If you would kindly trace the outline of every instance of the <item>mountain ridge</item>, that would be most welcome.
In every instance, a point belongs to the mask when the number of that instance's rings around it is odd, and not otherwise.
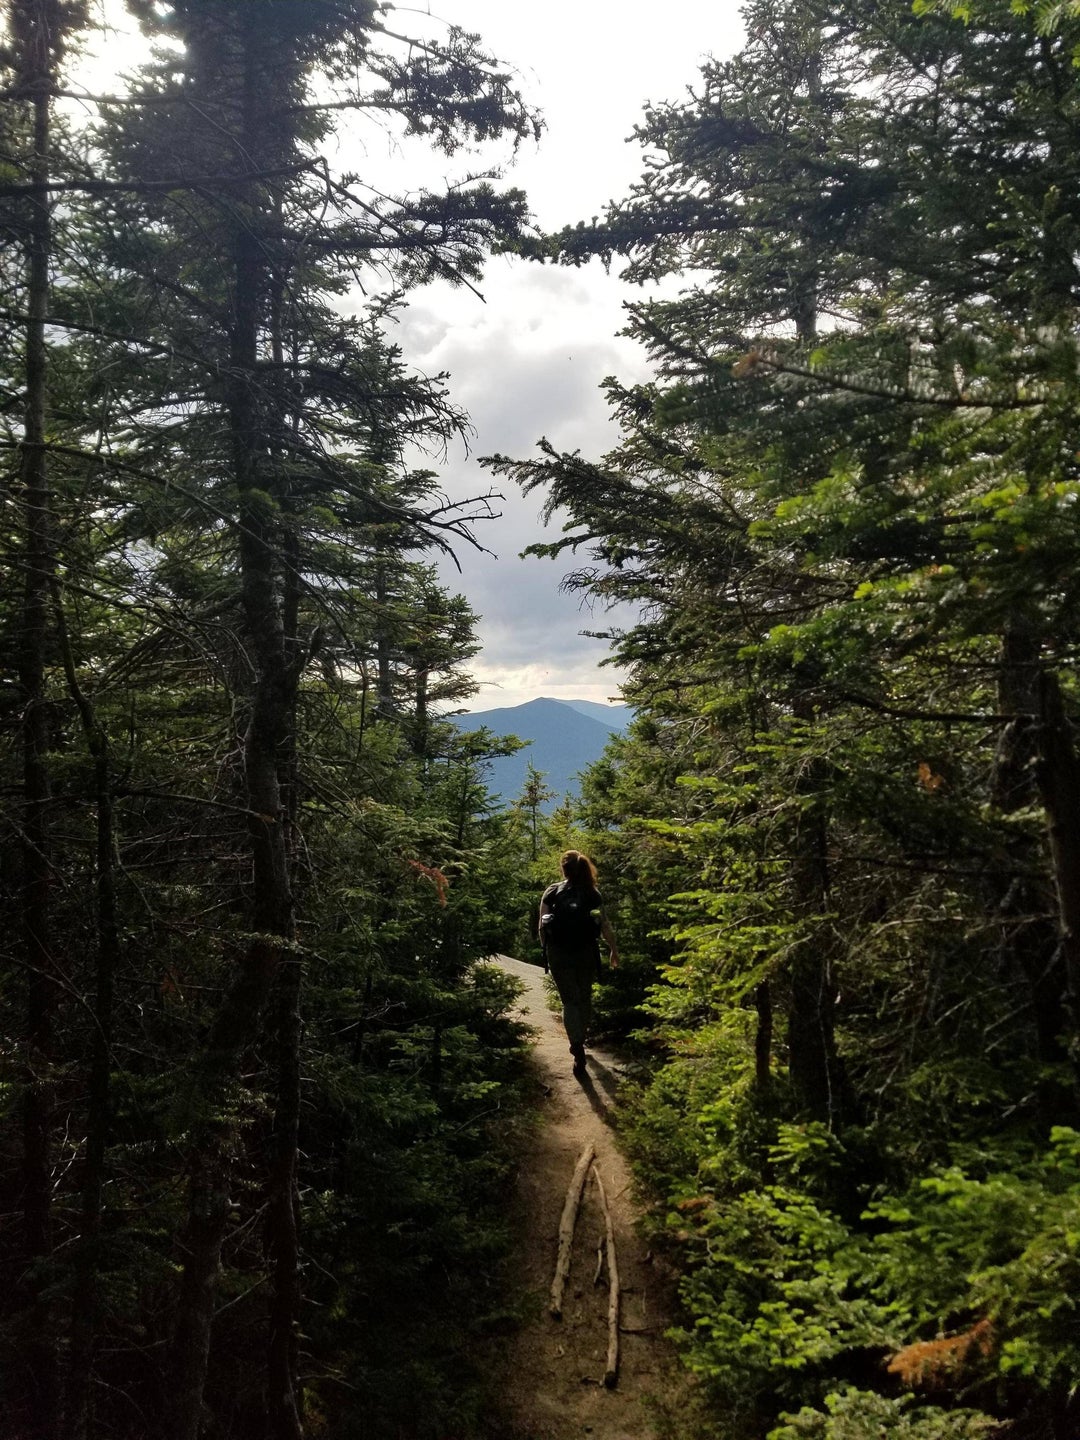
[[[488,787],[502,805],[520,796],[530,764],[544,776],[546,786],[557,793],[552,805],[579,791],[579,775],[601,756],[609,740],[626,728],[633,712],[626,706],[605,706],[589,701],[564,701],[542,696],[522,704],[446,717],[463,732],[486,727],[498,736],[513,735],[529,743],[513,756],[498,757],[489,763]]]

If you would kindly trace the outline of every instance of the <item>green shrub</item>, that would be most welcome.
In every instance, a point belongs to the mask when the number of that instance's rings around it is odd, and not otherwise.
[[[784,1417],[785,1423],[770,1432],[768,1440],[981,1440],[999,1428],[998,1423],[981,1412],[970,1410],[944,1410],[933,1406],[917,1407],[909,1396],[894,1399],[872,1392],[846,1388],[826,1396],[821,1410],[805,1407],[796,1414]]]

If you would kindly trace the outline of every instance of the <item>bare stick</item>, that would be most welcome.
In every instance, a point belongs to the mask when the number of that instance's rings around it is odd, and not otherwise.
[[[593,1172],[605,1220],[608,1273],[609,1277],[608,1342],[607,1363],[604,1378],[604,1387],[613,1388],[617,1384],[619,1360],[619,1325],[620,1285],[617,1262],[613,1223],[605,1191],[598,1167],[594,1165]]]
[[[594,1287],[599,1285],[602,1275],[604,1259],[605,1240],[602,1236],[597,1247],[597,1260],[593,1283]]]
[[[551,1288],[549,1311],[553,1318],[561,1318],[563,1292],[569,1268],[574,1230],[586,1176],[595,1152],[595,1147],[591,1142],[581,1153],[577,1161],[564,1203],[559,1229],[557,1261]]]

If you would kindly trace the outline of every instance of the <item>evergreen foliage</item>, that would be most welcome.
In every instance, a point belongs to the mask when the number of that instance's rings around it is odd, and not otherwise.
[[[466,1433],[479,1379],[457,1362],[501,1304],[497,1279],[523,1047],[509,980],[480,962],[510,944],[518,860],[510,822],[488,803],[479,774],[491,737],[460,738],[430,710],[469,696],[476,616],[437,581],[431,553],[472,539],[488,497],[452,507],[405,457],[461,433],[465,423],[443,382],[409,373],[387,331],[408,287],[436,273],[470,284],[493,243],[520,232],[524,197],[480,176],[441,195],[379,196],[325,159],[334,118],[376,116],[451,153],[502,134],[512,143],[537,127],[503,71],[470,35],[399,37],[376,6],[243,0],[129,6],[160,48],[128,92],[100,105],[83,129],[59,121],[65,66],[88,19],[82,5],[16,0],[4,7],[0,117],[3,513],[0,613],[4,901],[2,1113],[0,1119],[3,1434],[31,1437]],[[384,298],[347,308],[342,299],[375,266]]]
[[[732,1438],[1018,1435],[1066,1440],[1077,1432],[1074,1283],[1080,884],[1075,736],[1077,304],[1080,299],[1076,7],[749,0],[743,52],[705,65],[689,100],[649,108],[637,136],[649,154],[644,179],[603,217],[530,247],[535,256],[573,265],[597,254],[640,283],[679,276],[678,294],[630,306],[627,328],[655,362],[654,383],[606,386],[623,440],[600,461],[543,446],[537,459],[492,462],[572,518],[562,537],[534,553],[586,555],[569,581],[602,601],[635,603],[643,618],[610,634],[638,720],[591,775],[581,818],[618,893],[622,984],[658,1064],[629,1113],[630,1136],[655,1219],[683,1266],[684,1352]]]

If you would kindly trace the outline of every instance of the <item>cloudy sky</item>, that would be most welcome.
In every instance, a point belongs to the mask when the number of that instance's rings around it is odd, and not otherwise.
[[[415,6],[403,0],[391,28],[437,34],[449,23],[481,35],[487,49],[514,70],[526,102],[541,110],[547,128],[539,145],[524,145],[511,165],[510,146],[478,156],[433,157],[419,141],[402,144],[377,127],[360,133],[343,124],[337,160],[389,191],[405,191],[460,178],[461,172],[503,163],[507,180],[526,191],[536,224],[549,231],[602,213],[606,200],[622,197],[642,170],[640,148],[626,142],[647,101],[681,98],[696,83],[702,58],[733,54],[743,35],[738,0],[533,0],[422,0]],[[638,348],[617,335],[629,289],[597,264],[574,270],[500,258],[491,260],[480,298],[466,290],[434,285],[412,294],[394,336],[413,367],[430,374],[449,372],[452,398],[469,412],[475,433],[468,447],[424,460],[454,499],[483,493],[493,484],[477,457],[497,452],[524,459],[543,435],[558,448],[597,457],[616,442],[598,386],[609,373],[628,383],[647,376]],[[518,558],[523,547],[544,535],[538,515],[542,500],[506,490],[499,519],[478,528],[488,554],[459,550],[460,574],[447,565],[444,580],[465,595],[479,615],[483,651],[471,664],[480,689],[468,708],[478,710],[514,705],[541,695],[602,701],[617,697],[619,672],[600,665],[607,647],[578,633],[606,627],[612,617],[583,611],[578,597],[560,592],[560,563]],[[106,28],[96,56],[86,64],[85,83],[95,90],[135,64],[139,49],[130,38],[122,0],[97,0],[96,11]]]
[[[527,146],[506,175],[526,191],[536,221],[547,230],[600,214],[606,201],[624,195],[641,172],[641,151],[626,141],[648,100],[677,99],[696,81],[702,57],[733,54],[742,36],[738,0],[673,0],[647,5],[619,0],[547,0],[542,4],[519,4],[506,0],[436,0],[430,13],[481,34],[488,48],[516,69],[524,95],[542,110],[547,128],[539,146]],[[427,373],[449,371],[453,396],[469,411],[476,433],[468,457],[460,450],[437,462],[447,494],[477,494],[491,483],[475,457],[495,452],[526,458],[542,435],[559,448],[598,457],[617,440],[598,387],[608,373],[627,381],[646,378],[643,360],[635,345],[617,336],[629,288],[594,264],[585,270],[540,266],[503,257],[490,262],[481,301],[466,291],[433,286],[412,296],[397,337],[410,361]],[[599,666],[607,647],[578,633],[584,628],[603,629],[611,617],[581,611],[579,597],[561,593],[559,562],[517,558],[524,546],[543,535],[538,514],[542,499],[506,492],[500,519],[482,527],[482,541],[494,556],[460,551],[461,574],[445,577],[480,612],[483,652],[471,664],[481,688],[469,709],[510,706],[541,695],[602,701],[617,696],[618,673]]]

